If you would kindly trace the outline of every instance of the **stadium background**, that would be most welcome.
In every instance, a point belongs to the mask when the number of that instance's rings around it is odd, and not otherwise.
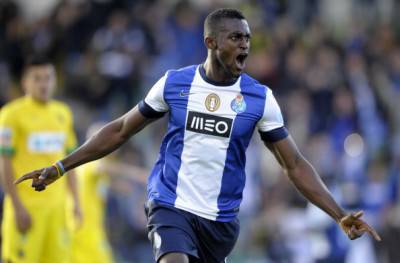
[[[394,0],[321,0],[280,1],[276,0],[228,1],[95,0],[0,0],[0,106],[22,94],[18,81],[25,58],[34,52],[46,54],[55,61],[59,80],[56,97],[68,103],[74,111],[75,123],[80,142],[84,139],[87,128],[94,122],[111,120],[132,107],[143,97],[155,81],[168,69],[202,62],[206,54],[202,39],[202,22],[209,11],[222,6],[240,8],[248,19],[253,35],[247,69],[250,74],[273,90],[281,106],[288,127],[303,153],[315,166],[330,189],[343,206],[350,210],[364,209],[366,220],[372,224],[383,237],[383,242],[374,244],[368,236],[350,243],[330,219],[298,195],[256,135],[248,151],[248,177],[244,200],[241,207],[241,237],[231,257],[231,262],[400,262],[400,202],[398,193],[400,189],[400,18],[400,3]],[[110,183],[107,206],[107,229],[117,262],[150,262],[151,248],[146,236],[143,209],[145,191],[143,185],[125,178],[113,178]],[[118,153],[115,159],[150,169],[155,160],[166,123],[164,119],[145,129]]]

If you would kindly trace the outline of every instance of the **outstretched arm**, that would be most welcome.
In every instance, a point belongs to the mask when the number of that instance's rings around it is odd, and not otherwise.
[[[342,208],[340,208],[333,198],[317,173],[310,163],[302,156],[291,137],[290,136],[285,139],[279,141],[273,144],[265,144],[272,152],[290,179],[299,191],[311,202],[326,212],[337,222],[346,214]]]
[[[321,179],[313,167],[301,154],[292,138],[289,136],[272,144],[266,143],[265,144],[272,152],[294,185],[308,200],[331,216],[341,227],[349,237],[351,240],[359,237],[365,232],[369,232],[376,240],[380,240],[379,235],[369,226],[359,218],[362,216],[362,212],[347,215],[345,211],[338,205]]]
[[[103,157],[117,149],[133,135],[141,130],[154,119],[149,119],[142,115],[137,106],[124,115],[117,119],[107,124],[75,151],[71,154],[61,161],[66,171],[70,170],[85,163],[102,158]]]
[[[121,117],[107,124],[81,146],[62,160],[60,162],[63,167],[65,172],[78,166],[103,157],[115,150],[128,140],[130,137],[138,132],[155,119],[146,118],[139,110],[137,106]],[[59,178],[62,174],[59,167],[52,165],[52,166],[31,172],[19,178],[15,183],[19,183],[25,180],[32,179],[32,187],[39,191],[44,190],[47,185],[50,184]]]

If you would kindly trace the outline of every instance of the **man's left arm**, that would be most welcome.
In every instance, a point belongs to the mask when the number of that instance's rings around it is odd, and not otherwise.
[[[301,154],[291,136],[286,137],[286,138],[273,143],[264,143],[272,152],[296,188],[312,203],[320,208],[332,217],[340,226],[350,239],[355,239],[359,237],[365,232],[369,232],[376,240],[380,240],[379,235],[370,226],[360,219],[362,212],[348,214],[338,205],[314,168]]]

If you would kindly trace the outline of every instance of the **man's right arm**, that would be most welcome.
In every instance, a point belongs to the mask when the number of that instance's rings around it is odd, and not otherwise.
[[[169,107],[164,98],[164,89],[168,73],[167,73],[156,82],[150,90],[146,98],[130,111],[121,117],[107,124],[98,132],[88,140],[79,148],[62,160],[52,166],[48,167],[28,173],[17,179],[15,183],[17,184],[25,180],[32,179],[32,186],[38,191],[44,190],[46,186],[52,183],[60,177],[65,172],[85,163],[101,158],[105,156],[118,148],[132,136],[138,132],[155,119],[162,117],[165,113],[169,111]]]
[[[67,171],[85,163],[101,158],[115,150],[125,142],[132,136],[144,128],[147,124],[156,119],[163,116],[170,108],[164,98],[164,89],[168,73],[167,73],[157,81],[150,90],[145,99],[130,111],[121,117],[109,123],[83,145],[74,152],[61,161],[61,163],[65,169]]]
[[[101,158],[112,152],[118,148],[132,136],[141,130],[154,119],[146,118],[139,110],[138,105],[124,115],[117,119],[107,124],[88,140],[80,147],[61,161],[66,171],[70,170],[85,163]]]
[[[119,118],[107,124],[81,146],[76,150],[60,161],[64,171],[60,173],[60,164],[54,165],[34,171],[24,175],[16,180],[15,183],[17,184],[25,180],[33,179],[32,186],[38,191],[42,191],[50,184],[57,180],[63,173],[76,167],[94,160],[100,159],[118,148],[132,136],[144,128],[144,127],[155,119],[151,117],[148,118],[143,115],[139,109],[139,105]]]

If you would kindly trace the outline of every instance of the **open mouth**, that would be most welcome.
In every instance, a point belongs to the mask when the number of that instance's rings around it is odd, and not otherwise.
[[[244,67],[245,61],[248,55],[247,53],[243,53],[239,54],[236,58],[236,61],[239,67],[242,68]]]

